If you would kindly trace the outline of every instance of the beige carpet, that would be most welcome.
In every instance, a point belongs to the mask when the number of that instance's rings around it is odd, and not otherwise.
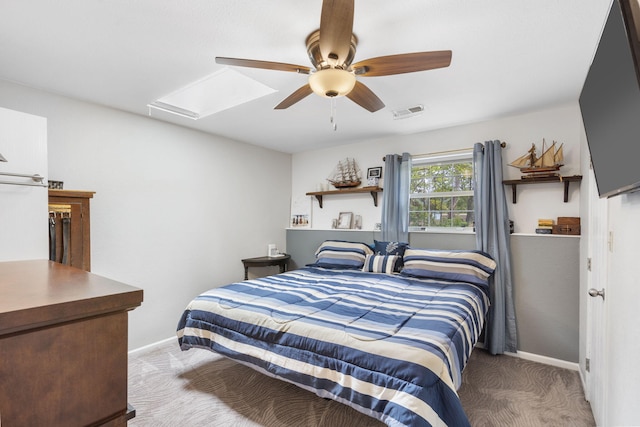
[[[304,427],[308,426],[339,427],[383,426],[383,424],[344,405],[320,398],[293,385],[263,375],[209,351],[197,349],[181,352],[175,340],[148,351],[131,354],[129,364],[129,403],[136,408],[136,417],[129,422],[129,426],[163,426]],[[463,375],[463,385],[459,391],[463,405],[473,426],[595,426],[588,403],[584,399],[578,373],[506,356],[494,357],[477,348]]]
[[[575,371],[554,367],[509,356],[493,356],[483,350],[475,349],[472,354],[471,359],[463,374],[463,384],[458,392],[468,417],[474,427],[507,426],[583,427],[596,425],[589,404],[585,399],[579,374]]]

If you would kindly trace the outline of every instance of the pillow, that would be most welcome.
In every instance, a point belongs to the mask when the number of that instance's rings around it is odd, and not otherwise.
[[[364,265],[365,259],[367,255],[373,254],[372,249],[367,245],[363,243],[334,240],[327,240],[321,244],[315,253],[316,257],[316,262],[311,266],[330,268],[361,269]]]
[[[408,243],[401,242],[397,242],[381,241],[374,240],[374,250],[375,254],[386,255],[398,255],[401,257],[403,256],[405,251],[408,246]]]
[[[391,274],[398,271],[398,267],[397,266],[401,257],[398,255],[367,255],[365,260],[364,265],[362,270],[366,272],[383,273]]]
[[[496,263],[490,255],[482,251],[477,250],[465,251],[454,251],[415,249],[407,248],[403,259],[404,265],[401,271],[402,274],[416,277],[454,281],[461,281],[483,286],[488,286],[488,280],[496,267]]]

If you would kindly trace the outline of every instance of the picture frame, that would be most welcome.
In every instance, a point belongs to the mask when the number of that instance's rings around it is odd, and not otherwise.
[[[375,178],[379,180],[382,176],[382,167],[381,166],[377,167],[367,168],[367,179]]]
[[[351,212],[340,212],[339,215],[337,223],[337,229],[350,229],[352,228],[353,218],[353,213]]]
[[[311,228],[312,218],[312,200],[308,197],[303,196],[293,197],[291,203],[291,210],[289,227],[294,228]]]
[[[310,215],[306,214],[292,214],[291,218],[290,225],[293,228],[310,228],[311,223],[310,219]]]

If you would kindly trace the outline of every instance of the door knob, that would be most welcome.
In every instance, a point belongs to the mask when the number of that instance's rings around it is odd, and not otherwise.
[[[599,296],[603,298],[603,301],[605,297],[605,293],[604,289],[598,290],[591,288],[588,292],[591,297],[595,297]]]

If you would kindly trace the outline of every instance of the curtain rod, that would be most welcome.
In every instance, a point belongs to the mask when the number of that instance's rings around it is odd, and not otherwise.
[[[459,149],[442,151],[438,152],[426,153],[422,154],[412,155],[412,157],[432,156],[437,155],[445,154],[449,154],[461,152],[465,152],[473,150],[473,146],[472,148]],[[501,142],[501,148],[505,148],[507,144],[506,142]],[[383,157],[382,160],[385,161],[385,157]]]

